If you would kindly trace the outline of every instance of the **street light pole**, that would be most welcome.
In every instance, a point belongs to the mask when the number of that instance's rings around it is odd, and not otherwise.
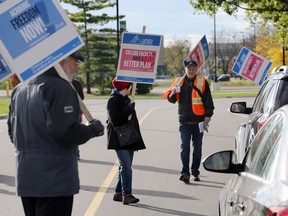
[[[217,75],[217,58],[216,47],[217,49],[216,42],[216,12],[215,3],[214,6],[214,66],[215,74],[214,81],[217,82],[218,82]]]
[[[120,37],[119,22],[119,4],[118,0],[116,0],[116,15],[117,19],[116,17],[117,25],[117,59],[119,59],[120,45]]]
[[[242,38],[243,48],[245,44],[244,39],[244,32],[239,32],[242,33]]]

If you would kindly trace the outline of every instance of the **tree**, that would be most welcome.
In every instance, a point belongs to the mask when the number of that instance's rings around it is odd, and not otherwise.
[[[99,15],[95,15],[95,12],[105,8],[114,7],[116,6],[116,3],[109,0],[93,0],[95,1],[87,0],[62,0],[62,2],[72,5],[77,7],[78,11],[73,13],[69,12],[68,11],[68,15],[72,22],[76,25],[79,32],[85,43],[84,51],[86,60],[84,64],[84,71],[86,78],[87,93],[91,95],[91,72],[106,72],[110,70],[115,70],[115,66],[116,56],[103,50],[108,49],[116,54],[117,47],[116,42],[116,36],[112,36],[105,39],[101,35],[97,35],[101,32],[115,33],[116,31],[112,29],[96,29],[96,27],[100,27],[104,25],[113,20],[117,20],[117,16],[109,16],[104,13]],[[119,16],[119,19],[123,18],[125,16]],[[113,64],[114,68],[111,66]],[[115,40],[115,42],[111,41]]]
[[[165,48],[164,49],[164,62],[167,66],[167,69],[172,72],[175,76],[182,76],[184,72],[184,66],[183,62],[186,57],[188,56],[190,48],[191,48],[191,44],[188,40],[184,40],[176,39],[174,41],[169,43],[169,45]]]
[[[228,14],[231,15],[235,15],[240,8],[245,10],[247,15],[250,20],[252,24],[259,22],[259,20],[265,23],[270,20],[277,29],[278,29],[279,33],[285,42],[287,42],[288,30],[288,1],[284,0],[189,0],[189,2],[193,7],[197,11],[205,11],[208,15],[212,15],[216,13],[220,8]]]
[[[273,64],[271,68],[282,65],[282,45],[283,41],[280,36],[280,35],[275,34],[275,29],[267,28],[261,28],[259,31],[259,36],[257,37],[256,48],[256,52],[260,55],[270,60]]]

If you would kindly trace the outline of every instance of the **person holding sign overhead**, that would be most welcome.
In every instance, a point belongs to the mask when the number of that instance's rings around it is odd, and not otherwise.
[[[70,83],[79,70],[77,63],[84,60],[80,52],[77,51],[61,61],[59,63],[67,76],[69,81],[60,77],[54,67],[50,68],[45,72],[27,83],[20,83],[13,91],[11,97],[11,102],[8,120],[8,130],[12,143],[14,143],[16,150],[17,171],[16,178],[17,195],[21,197],[24,210],[26,216],[70,216],[72,212],[74,194],[79,193],[80,184],[79,179],[76,147],[85,143],[93,137],[102,136],[104,133],[104,127],[100,121],[95,119],[86,125],[80,123],[80,107],[76,92],[72,87]]]
[[[170,103],[174,103],[178,102],[179,128],[181,141],[181,157],[182,167],[180,181],[186,183],[190,183],[190,174],[194,175],[194,181],[200,181],[200,174],[199,169],[201,161],[202,151],[202,142],[204,129],[208,131],[208,125],[213,114],[214,106],[208,82],[204,77],[197,73],[198,69],[198,65],[196,61],[192,60],[184,61],[185,71],[185,75],[181,78],[175,79],[172,85],[163,95]],[[189,168],[190,150],[190,143],[192,137],[193,152],[192,157],[192,164],[191,169]]]
[[[118,176],[113,198],[114,201],[121,202],[126,205],[139,202],[139,199],[132,195],[132,164],[134,152],[146,148],[141,135],[140,131],[139,124],[136,114],[135,107],[135,102],[131,103],[131,99],[127,96],[130,94],[132,88],[131,83],[118,81],[117,82],[116,77],[112,80],[112,84],[114,89],[107,103],[108,122],[107,129],[107,138],[108,144],[107,148],[115,150],[118,158],[119,164],[119,169]],[[123,146],[122,147],[116,134],[115,127],[126,124],[130,119],[130,115],[132,120],[135,124],[136,129],[140,136],[140,140],[129,145]]]

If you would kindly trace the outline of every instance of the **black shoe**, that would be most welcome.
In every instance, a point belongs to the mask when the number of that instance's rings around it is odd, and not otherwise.
[[[130,195],[124,196],[123,200],[123,204],[126,205],[133,203],[138,203],[140,200],[132,195],[131,193]]]
[[[185,173],[181,174],[180,178],[179,179],[179,180],[184,182],[185,183],[189,183],[190,181],[190,176],[188,174]]]
[[[200,181],[200,180],[199,176],[194,176],[194,181]]]
[[[118,202],[122,202],[122,194],[118,193],[114,193],[113,200],[114,201]]]

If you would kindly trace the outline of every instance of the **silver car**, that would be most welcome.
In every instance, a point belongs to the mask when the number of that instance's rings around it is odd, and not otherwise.
[[[248,216],[265,216],[288,216],[288,105],[285,105],[272,114],[268,120],[258,132],[246,152],[242,163],[236,163],[236,154],[232,150],[219,152],[211,155],[204,159],[203,164],[204,168],[209,171],[223,173],[230,173],[235,175],[231,179],[225,186],[220,194],[219,205],[219,215],[224,216],[231,216],[235,215]]]
[[[266,80],[259,91],[257,97],[256,97],[252,107],[248,107],[245,102],[235,102],[231,104],[230,109],[232,113],[239,113],[248,115],[244,123],[242,123],[237,131],[235,138],[235,145],[237,156],[237,161],[241,162],[247,149],[252,142],[257,132],[265,123],[268,119],[276,110],[284,105],[288,104],[288,70],[285,70],[286,66],[283,66],[278,69],[278,71],[268,76]]]

